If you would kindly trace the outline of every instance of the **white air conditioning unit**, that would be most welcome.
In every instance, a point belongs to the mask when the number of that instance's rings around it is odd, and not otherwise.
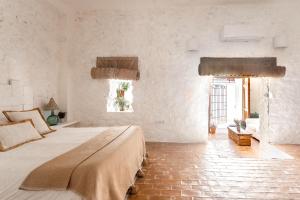
[[[238,24],[234,25],[225,25],[223,28],[223,30],[221,36],[222,41],[229,42],[244,42],[257,41],[261,40],[264,36],[264,35],[260,27],[252,26],[254,25],[242,24]]]

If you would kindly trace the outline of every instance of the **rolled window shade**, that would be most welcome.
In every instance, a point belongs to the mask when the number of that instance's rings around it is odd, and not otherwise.
[[[97,57],[96,67],[92,68],[91,71],[91,77],[94,79],[113,79],[132,80],[138,80],[140,76],[140,74],[138,68],[138,58],[136,57]]]

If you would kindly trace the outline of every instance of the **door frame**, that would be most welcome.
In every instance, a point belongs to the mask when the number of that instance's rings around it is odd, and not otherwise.
[[[242,116],[243,120],[244,120],[250,117],[251,110],[251,106],[250,89],[250,78],[242,78]],[[209,84],[209,89],[208,96],[209,100],[208,111],[208,134],[210,133],[211,117],[211,100],[212,88],[213,80],[211,80]],[[233,78],[231,77],[223,77],[226,78]],[[247,94],[247,101],[246,98],[246,92]],[[248,87],[244,87],[244,85],[246,86]],[[246,107],[247,104],[247,109]]]
[[[251,106],[250,89],[250,78],[243,78],[242,81],[242,106],[243,120],[245,120],[250,117],[251,110]]]

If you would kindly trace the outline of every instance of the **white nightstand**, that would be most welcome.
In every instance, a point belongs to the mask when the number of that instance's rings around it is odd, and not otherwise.
[[[59,123],[58,125],[50,126],[51,128],[57,130],[61,128],[64,128],[73,126],[79,123],[79,121],[73,121],[69,122]]]

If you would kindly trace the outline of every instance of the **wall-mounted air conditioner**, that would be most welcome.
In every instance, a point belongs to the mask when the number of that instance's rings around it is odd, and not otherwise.
[[[244,42],[257,41],[261,40],[264,36],[263,32],[260,27],[258,27],[253,25],[245,24],[237,24],[233,25],[224,25],[221,35],[221,40],[227,42]]]

